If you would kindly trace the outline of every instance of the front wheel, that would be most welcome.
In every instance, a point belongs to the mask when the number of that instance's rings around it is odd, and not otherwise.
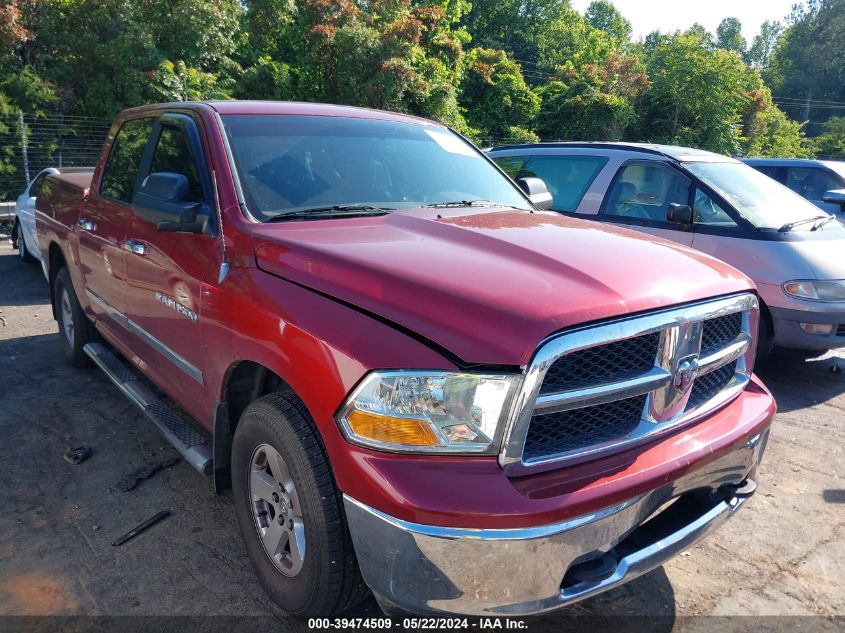
[[[270,597],[281,609],[294,616],[327,616],[349,609],[366,596],[367,590],[360,574],[345,519],[341,496],[336,487],[321,441],[306,409],[294,396],[283,394],[271,394],[254,401],[242,415],[235,433],[232,450],[232,481],[237,520],[246,549],[259,580]]]

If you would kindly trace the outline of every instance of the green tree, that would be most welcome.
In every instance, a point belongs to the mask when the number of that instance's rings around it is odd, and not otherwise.
[[[768,88],[759,88],[750,93],[752,101],[747,109],[743,124],[742,154],[748,156],[771,157],[791,157],[802,158],[812,156],[811,146],[802,130],[802,124],[791,120],[771,101],[771,94]]]
[[[742,34],[742,26],[740,21],[734,17],[726,17],[719,24],[716,31],[715,47],[729,51],[733,51],[743,55],[746,53],[747,43]]]
[[[652,140],[706,148],[714,151],[733,154],[740,150],[740,129],[743,116],[751,100],[748,92],[756,86],[755,74],[744,65],[737,53],[719,49],[711,51],[704,47],[698,37],[691,35],[676,35],[666,38],[656,46],[647,59],[648,75],[652,83],[645,99],[645,108],[642,119],[648,125],[644,130]]]
[[[804,122],[810,118],[811,108],[814,100],[845,100],[845,0],[808,0],[804,5],[796,5],[788,20],[788,25],[779,39],[765,76],[775,95],[804,103],[787,111]]]
[[[683,33],[697,37],[705,48],[715,48],[715,42],[712,34],[702,25],[696,22],[688,29]]]
[[[648,85],[648,79],[637,59],[633,57],[610,53],[602,64],[585,64],[578,67],[570,61],[560,68],[556,78],[537,90],[542,100],[541,111],[537,118],[538,133],[544,138],[567,140],[618,140],[624,138],[627,130],[637,121],[635,104]]]
[[[626,19],[610,0],[594,0],[589,6],[585,14],[585,20],[587,24],[606,33],[619,43],[626,43],[630,38],[632,30],[630,21]]]
[[[759,70],[765,70],[769,65],[780,35],[783,29],[782,25],[777,21],[770,21],[768,20],[763,22],[758,33],[753,39],[747,55],[747,60],[751,65]]]
[[[526,127],[530,125],[539,111],[540,99],[533,93],[524,80],[520,66],[515,62],[502,50],[476,48],[471,50],[466,57],[461,88],[461,101],[468,124],[477,130],[480,136],[502,138],[520,133],[510,128]]]
[[[814,140],[815,150],[819,155],[832,158],[845,159],[845,117],[842,116],[838,117],[832,117],[824,124],[823,133]]]
[[[471,36],[475,45],[492,49],[502,49],[512,54],[519,63],[536,64],[540,63],[541,42],[549,37],[549,26],[562,19],[583,21],[583,17],[571,8],[568,0],[473,0],[471,10],[463,17],[462,22]]]

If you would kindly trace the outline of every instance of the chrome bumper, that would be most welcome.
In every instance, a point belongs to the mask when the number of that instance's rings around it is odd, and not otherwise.
[[[672,523],[643,546],[634,544],[644,538],[635,531],[653,515],[659,518],[671,510],[654,513],[669,501],[694,490],[714,490],[739,484],[754,477],[767,441],[768,430],[742,447],[659,489],[599,511],[556,524],[516,529],[469,529],[424,525],[398,520],[345,495],[344,500],[348,522],[362,575],[384,609],[396,608],[416,613],[446,613],[468,615],[524,616],[541,613],[582,600],[633,579],[664,563],[721,525],[743,505],[746,497],[738,494],[707,504],[701,512]],[[600,554],[613,561],[610,571],[595,579],[570,578],[574,567]]]

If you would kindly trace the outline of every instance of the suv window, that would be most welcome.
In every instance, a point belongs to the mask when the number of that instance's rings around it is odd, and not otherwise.
[[[666,217],[669,204],[674,203],[685,205],[689,203],[689,193],[690,181],[678,172],[666,166],[656,163],[633,163],[625,166],[618,172],[608,193],[602,210],[604,214],[643,219],[667,223]]]
[[[544,181],[553,197],[552,209],[559,211],[574,212],[597,175],[608,161],[608,157],[594,156],[535,155],[529,158],[516,177],[537,177]]]
[[[196,161],[191,151],[188,138],[183,129],[169,125],[163,125],[161,131],[152,162],[151,173],[162,172],[168,172],[182,174],[186,176],[188,180],[191,194],[191,201],[203,201],[203,190]]]
[[[729,216],[727,212],[706,193],[700,189],[696,188],[693,202],[693,223],[701,225],[727,227],[733,227],[737,226],[736,222]]]
[[[787,169],[786,186],[806,199],[819,201],[822,200],[824,193],[831,190],[839,189],[843,186],[836,177],[822,169],[814,168],[803,168],[791,167]]]
[[[131,120],[124,123],[120,129],[112,145],[104,171],[100,190],[101,194],[127,203],[131,202],[143,152],[153,127],[154,119],[149,118]]]

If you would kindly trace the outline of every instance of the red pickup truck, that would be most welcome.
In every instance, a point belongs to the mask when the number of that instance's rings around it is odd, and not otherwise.
[[[218,492],[231,492],[245,546],[263,587],[290,614],[326,616],[344,610],[372,591],[386,612],[523,615],[548,611],[617,586],[663,563],[732,516],[753,491],[776,404],[752,372],[759,304],[751,281],[723,263],[683,247],[547,212],[538,206],[542,182],[513,182],[469,142],[438,123],[393,113],[317,104],[224,102],[163,104],[127,110],[116,120],[91,178],[79,174],[50,176],[37,200],[38,234],[64,354],[75,365],[97,364],[198,471],[213,477]]]

